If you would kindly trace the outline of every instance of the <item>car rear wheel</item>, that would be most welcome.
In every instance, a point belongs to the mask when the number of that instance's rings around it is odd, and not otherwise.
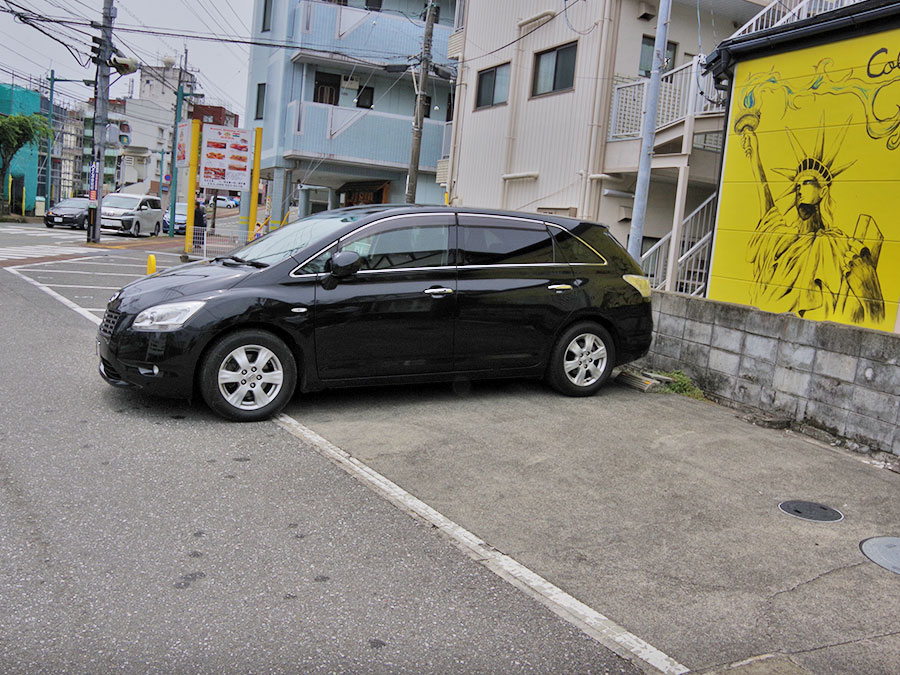
[[[598,324],[591,322],[584,322],[572,326],[561,335],[552,351],[547,376],[550,384],[558,391],[569,396],[591,396],[602,387],[610,375],[615,363],[615,345],[608,331]]]
[[[214,412],[227,419],[243,422],[261,421],[275,415],[288,403],[294,391],[297,377],[296,363],[292,353],[285,343],[275,335],[262,330],[243,330],[226,336],[217,341],[204,358],[200,367],[200,387],[203,398]]]

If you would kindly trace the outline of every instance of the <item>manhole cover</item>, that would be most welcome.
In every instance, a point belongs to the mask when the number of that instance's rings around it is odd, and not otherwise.
[[[816,503],[804,501],[786,501],[779,504],[779,508],[786,514],[803,519],[821,522],[832,522],[842,520],[844,516],[840,511],[824,505]]]
[[[900,537],[875,537],[863,541],[860,545],[861,552],[873,562],[886,569],[895,573],[900,574]]]

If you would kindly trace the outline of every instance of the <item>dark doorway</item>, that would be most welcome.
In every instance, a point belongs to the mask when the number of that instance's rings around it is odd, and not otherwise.
[[[340,75],[321,72],[316,72],[315,81],[314,102],[323,103],[331,105],[339,105],[339,91],[341,80]]]

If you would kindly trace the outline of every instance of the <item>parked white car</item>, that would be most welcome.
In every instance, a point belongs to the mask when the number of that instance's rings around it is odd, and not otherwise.
[[[211,206],[215,203],[216,208],[235,208],[237,205],[235,201],[229,197],[219,196],[214,198],[210,197],[207,205]]]
[[[149,195],[112,193],[103,197],[100,224],[101,231],[129,234],[136,237],[145,232],[151,235],[158,235],[162,228],[163,214],[159,197]]]

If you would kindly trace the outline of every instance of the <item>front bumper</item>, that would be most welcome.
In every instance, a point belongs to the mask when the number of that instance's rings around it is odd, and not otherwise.
[[[193,394],[193,384],[195,369],[202,346],[199,333],[186,329],[167,332],[151,332],[135,331],[127,328],[104,332],[109,324],[103,323],[97,337],[97,352],[100,359],[99,372],[102,378],[111,385],[119,387],[138,387],[156,395],[178,398],[191,398]]]
[[[76,227],[80,227],[79,218],[78,216],[70,215],[52,215],[46,214],[43,219],[45,225],[61,226]]]
[[[105,217],[101,217],[100,226],[101,231],[120,233],[126,233],[131,231],[133,224],[133,219],[124,219]]]

